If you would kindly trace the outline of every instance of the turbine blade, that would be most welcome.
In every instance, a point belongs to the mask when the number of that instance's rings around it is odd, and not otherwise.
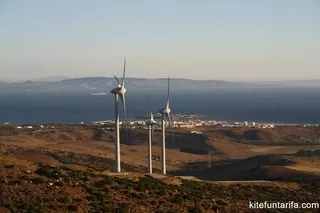
[[[146,95],[148,103],[149,110],[150,114],[150,119],[151,121],[154,120],[153,113],[151,109],[150,99],[148,95]]]
[[[114,75],[114,77],[116,80],[118,84],[119,86],[120,84],[120,83],[117,77]]]
[[[152,126],[151,138],[152,137],[153,139],[154,131],[154,126]]]
[[[173,144],[173,148],[175,148],[175,140],[172,126],[170,126],[171,134]]]
[[[125,119],[123,120],[125,120],[124,124],[126,133],[127,138],[128,137],[127,124],[127,116],[126,103],[125,94],[124,94],[120,96],[121,98],[122,103],[123,107],[123,111]]]
[[[166,107],[169,108],[169,96],[170,92],[169,94],[170,90],[170,80],[168,76],[168,87],[167,98]]]
[[[126,57],[124,60],[124,66],[123,75],[121,87],[124,87],[124,83],[126,68]]]
[[[169,112],[167,115],[169,123],[169,126],[172,127],[172,122],[171,117]]]
[[[169,127],[171,132],[172,142],[173,147],[175,147],[175,141],[173,131],[173,124],[170,113],[166,115],[168,116],[167,117],[169,122]]]

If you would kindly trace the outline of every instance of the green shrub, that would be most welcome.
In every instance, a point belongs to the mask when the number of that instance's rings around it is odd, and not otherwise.
[[[100,180],[95,183],[95,187],[100,188],[104,188],[109,185],[113,184],[113,181],[111,181],[107,179],[102,179],[104,180]]]
[[[73,201],[77,202],[81,202],[83,200],[80,198],[74,198]]]
[[[78,207],[73,205],[68,205],[68,207],[67,207],[70,212],[77,212],[78,211]]]
[[[65,185],[65,183],[63,182],[55,182],[54,185],[60,187],[66,186]]]
[[[20,203],[16,205],[16,208],[21,209],[19,210],[23,210],[18,212],[39,212],[39,210],[37,206],[27,203]]]
[[[67,197],[61,197],[56,199],[58,200],[56,201],[63,203],[67,203],[71,200]]]
[[[15,180],[10,180],[8,181],[8,185],[18,185],[22,184],[22,181],[17,179],[16,180],[14,179]]]
[[[40,185],[38,184],[42,184],[45,183],[44,179],[40,177],[36,177],[31,179],[32,183]]]
[[[144,178],[140,178],[140,179],[136,184],[135,182],[134,188],[136,191],[145,192],[146,190],[150,191],[155,190],[164,190],[167,186],[166,184],[160,181],[150,177],[142,177]]]
[[[175,195],[171,200],[171,202],[179,204],[183,203],[184,200],[182,196],[181,198],[181,195]]]
[[[55,178],[55,179],[63,176],[60,171],[59,168],[50,166],[48,165],[44,165],[42,166],[35,171],[36,174],[50,178]]]
[[[201,208],[197,206],[193,207],[189,207],[188,210],[189,213],[202,213],[203,212]]]
[[[129,213],[131,208],[130,204],[126,203],[124,203],[124,205],[123,203],[119,209],[119,213]]]

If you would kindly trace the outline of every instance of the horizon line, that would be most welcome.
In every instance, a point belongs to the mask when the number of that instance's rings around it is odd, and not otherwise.
[[[272,83],[293,82],[303,82],[320,81],[320,79],[306,79],[286,80],[240,80],[210,79],[197,79],[178,77],[170,77],[170,80],[181,80],[202,81],[211,81],[232,82],[253,83]],[[113,79],[113,77],[105,76],[91,76],[77,77],[57,76],[49,76],[47,77],[40,77],[35,79],[19,80],[1,80],[0,82],[3,83],[15,83],[36,82],[58,82],[66,80],[79,79],[102,78]],[[154,80],[167,80],[167,77],[156,77],[152,78],[138,77],[127,77],[127,79],[133,79]],[[49,80],[51,78],[63,78],[60,80]]]

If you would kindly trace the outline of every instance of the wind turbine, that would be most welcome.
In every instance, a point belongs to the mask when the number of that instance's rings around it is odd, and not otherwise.
[[[149,136],[148,153],[148,166],[149,174],[152,174],[152,139],[154,127],[155,124],[156,126],[156,122],[153,117],[153,112],[151,110],[149,97],[147,96],[149,108],[150,113],[150,117],[149,120],[146,121],[146,123],[148,127]]]
[[[114,74],[114,77],[116,80],[118,84],[119,85],[115,88],[111,90],[111,94],[112,92],[115,96],[115,116],[116,134],[115,153],[115,172],[121,173],[120,154],[120,138],[119,119],[119,97],[120,97],[123,107],[124,117],[125,115],[125,120],[127,120],[126,110],[126,106],[125,95],[126,91],[127,91],[124,85],[125,74],[126,66],[126,57],[124,60],[124,64],[123,75],[121,85],[117,77]]]
[[[169,122],[170,127],[171,125],[171,118],[170,113],[171,111],[169,101],[170,84],[170,80],[168,76],[168,87],[167,98],[166,107],[163,108],[159,110],[159,112],[162,116],[162,120],[161,124],[162,126],[162,174],[166,174],[166,158],[165,145],[166,147],[165,140],[165,120],[166,116]]]

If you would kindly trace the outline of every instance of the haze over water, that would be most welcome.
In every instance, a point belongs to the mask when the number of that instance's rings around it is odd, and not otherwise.
[[[89,92],[73,94],[64,92],[51,93],[7,93],[3,91],[42,91],[47,85],[28,84],[8,85],[1,82],[17,82],[35,79],[42,79],[51,76],[74,78],[93,76],[121,76],[124,56],[128,58],[127,77],[151,78],[184,78],[200,80],[215,79],[226,81],[268,81],[315,80],[320,79],[320,39],[320,9],[318,0],[297,0],[241,1],[237,0],[223,1],[204,0],[200,1],[179,0],[175,1],[134,1],[130,0],[118,1],[43,1],[39,0],[27,1],[12,1],[0,0],[0,118],[0,122],[27,123],[46,123],[50,122],[73,123],[113,119],[113,98],[109,91],[109,85],[102,84],[101,88],[109,94],[105,96],[91,96]],[[172,89],[172,111],[178,113],[200,113],[206,115],[206,119],[241,121],[252,121],[286,123],[320,123],[320,104],[319,91],[315,89],[291,89],[285,88],[257,89],[253,88],[239,90],[234,88],[183,92]],[[164,106],[165,98],[165,91],[152,94],[150,91],[134,92],[128,84],[128,118],[146,115],[148,110],[145,94],[150,94],[154,111]],[[54,89],[70,85],[58,84]],[[87,87],[87,81],[79,84]],[[92,83],[88,90],[96,87]],[[9,87],[14,90],[4,90]]]
[[[303,123],[320,124],[320,93],[319,89],[305,88],[294,89],[284,88],[244,89],[240,90],[234,89],[221,89],[199,91],[171,91],[171,102],[173,113],[198,113],[206,115],[206,119],[238,121],[275,122],[273,123],[293,123],[291,124]],[[78,123],[82,121],[87,122],[101,120],[110,120],[114,119],[114,100],[112,95],[107,91],[107,95],[103,96],[92,96],[89,92],[77,93],[53,93],[0,93],[0,123],[11,121],[10,122],[15,124],[30,123]],[[138,116],[143,116],[147,115],[148,111],[146,96],[145,92],[137,92],[128,90],[127,101],[128,115],[129,119],[133,119]],[[156,111],[165,105],[165,91],[150,93],[152,109]]]

